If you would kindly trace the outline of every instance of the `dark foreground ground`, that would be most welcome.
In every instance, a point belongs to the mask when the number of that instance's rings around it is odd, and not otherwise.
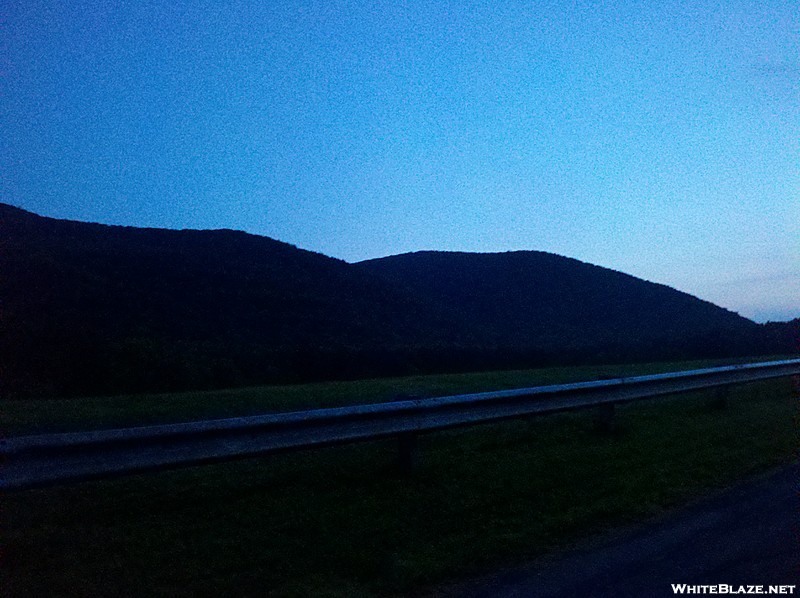
[[[786,595],[800,595],[800,497],[798,493],[800,478],[800,464],[796,463],[756,478],[639,527],[615,532],[555,557],[434,591],[431,596],[454,598],[559,597],[606,597],[673,596],[672,584],[716,585],[747,586],[763,585],[765,593],[770,585],[793,584],[799,587],[785,589]]]
[[[612,593],[600,583],[613,562],[628,563],[615,578],[632,582],[628,594],[649,596],[670,583],[688,583],[698,576],[691,566],[707,552],[725,551],[740,543],[738,537],[706,540],[715,550],[703,547],[688,531],[704,527],[687,519],[677,538],[583,561],[576,559],[546,569],[553,572],[525,585],[534,568],[495,576],[457,587],[444,585],[494,572],[510,564],[536,563],[544,555],[560,554],[582,538],[600,538],[613,549],[624,537],[637,538],[637,522],[665,517],[689,501],[794,460],[797,449],[797,403],[789,380],[773,380],[734,388],[726,409],[710,393],[693,393],[619,407],[613,431],[597,431],[592,413],[575,412],[426,435],[419,439],[419,460],[412,476],[396,475],[397,441],[390,440],[104,480],[7,493],[0,498],[0,596],[271,596],[284,598],[422,596],[437,586],[451,590],[444,596],[500,595],[519,585],[524,596],[564,586],[563,594],[581,596]],[[569,369],[480,376],[293,387],[213,394],[93,399],[11,402],[4,406],[3,423],[17,434],[33,431],[64,431],[202,418],[345,404],[404,393],[426,396],[564,382],[563,375],[595,380],[601,372]],[[772,512],[778,530],[786,531],[792,516],[793,487],[782,494],[756,496],[719,524],[720,531],[740,529],[749,542],[762,514]],[[765,537],[781,548],[790,541],[766,525]],[[756,544],[744,550],[741,560],[748,562],[768,550]],[[668,564],[663,582],[647,569],[660,559]],[[629,531],[609,537],[602,534],[627,525]],[[675,567],[685,560],[687,568],[681,580]],[[612,373],[629,375],[633,368],[623,365]],[[573,573],[585,571],[584,582]]]

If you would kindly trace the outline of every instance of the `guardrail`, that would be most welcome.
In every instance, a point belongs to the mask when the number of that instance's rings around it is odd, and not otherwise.
[[[413,459],[414,440],[417,434],[460,426],[595,407],[607,423],[616,404],[666,395],[800,374],[800,359],[794,359],[661,374],[433,398],[186,423],[84,432],[13,437],[0,441],[0,489],[21,489],[58,483],[215,462],[285,451],[293,451],[337,444],[375,440],[394,436],[399,438],[401,464],[409,468]]]

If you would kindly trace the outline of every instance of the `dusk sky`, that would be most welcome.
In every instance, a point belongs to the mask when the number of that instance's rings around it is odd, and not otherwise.
[[[0,200],[43,215],[101,223],[174,228],[232,228],[265,235],[349,261],[425,249],[471,251],[544,250],[608,267],[680,289],[759,321],[800,317],[800,9],[795,1],[711,2],[467,2],[273,2],[36,2],[3,2],[1,26]]]

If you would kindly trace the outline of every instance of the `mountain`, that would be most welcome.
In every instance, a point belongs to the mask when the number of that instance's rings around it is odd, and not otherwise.
[[[0,347],[5,364],[4,391],[58,394],[230,385],[266,380],[351,375],[349,362],[364,361],[357,355],[387,348],[406,351],[448,337],[432,333],[440,327],[428,306],[408,293],[340,261],[271,239],[229,230],[206,231],[145,229],[74,222],[41,217],[0,203],[0,258],[3,335]]]
[[[611,357],[621,352],[632,356],[643,350],[649,355],[720,354],[745,350],[759,326],[735,313],[666,286],[645,281],[626,274],[549,253],[530,251],[485,254],[425,251],[365,261],[358,264],[360,269],[427,298],[434,304],[450,307],[462,327],[478,322],[483,330],[481,345],[546,351],[550,346],[569,353],[603,353]]]
[[[777,352],[790,354],[789,353],[800,354],[800,317],[790,321],[784,322],[768,322],[762,326],[764,342],[768,347],[773,347],[777,348]]]
[[[212,231],[147,229],[74,222],[43,217],[0,203],[0,333],[1,393],[6,396],[51,396],[186,389],[425,372],[520,367],[552,363],[595,362],[747,354],[771,350],[787,335],[777,327],[766,336],[760,326],[721,308],[666,287],[567,258],[539,252],[476,254],[422,252],[351,264],[271,239],[230,230]]]

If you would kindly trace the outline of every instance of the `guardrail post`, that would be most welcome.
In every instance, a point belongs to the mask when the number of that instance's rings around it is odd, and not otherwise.
[[[731,385],[725,385],[713,389],[711,396],[707,403],[708,407],[713,410],[721,410],[728,407],[731,389]]]
[[[397,466],[401,474],[410,474],[416,466],[418,449],[417,436],[414,432],[405,432],[398,435],[398,457]]]
[[[606,403],[595,408],[593,422],[594,420],[594,431],[598,433],[605,434],[611,433],[615,429],[614,422],[616,409],[614,403]]]
[[[402,432],[397,435],[397,461],[396,465],[399,472],[403,475],[408,475],[413,471],[417,464],[418,453],[417,446],[417,434],[412,431]],[[390,400],[392,402],[419,400],[419,396],[412,394],[401,393],[393,396]]]

